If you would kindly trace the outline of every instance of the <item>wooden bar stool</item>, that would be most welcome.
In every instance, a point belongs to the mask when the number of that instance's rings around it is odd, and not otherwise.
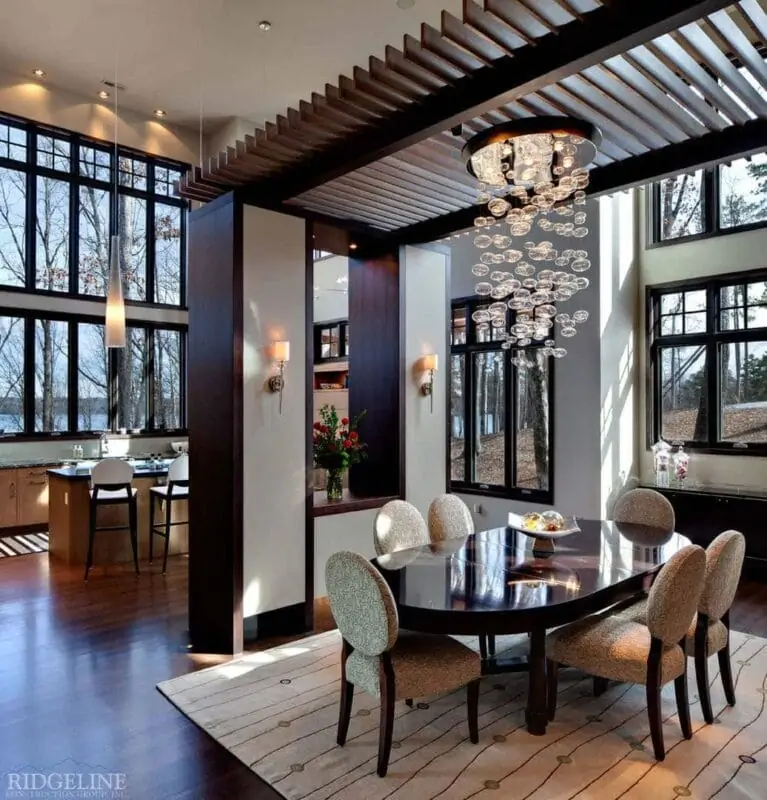
[[[175,500],[187,500],[189,496],[189,458],[188,454],[182,454],[171,463],[168,472],[167,485],[155,486],[150,489],[150,517],[149,558],[150,564],[153,559],[153,536],[157,535],[165,538],[165,546],[162,573],[166,572],[171,527],[188,523],[188,521],[172,522],[172,505]],[[159,503],[166,502],[165,517],[164,523],[155,524],[155,503],[156,499]]]
[[[93,562],[93,550],[96,531],[115,530],[129,530],[136,574],[139,574],[137,530],[137,490],[132,486],[133,472],[132,466],[126,462],[116,458],[107,458],[95,465],[91,473],[90,506],[90,526],[88,552],[84,580],[88,580],[89,571]],[[97,526],[97,511],[100,506],[127,504],[129,512],[129,525]]]

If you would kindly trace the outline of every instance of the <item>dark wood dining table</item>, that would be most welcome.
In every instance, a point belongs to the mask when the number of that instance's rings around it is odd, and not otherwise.
[[[666,560],[691,541],[682,535],[647,526],[601,520],[578,519],[579,531],[557,540],[553,553],[544,557],[533,554],[534,538],[508,527],[486,530],[464,537],[400,551],[377,558],[375,562],[394,593],[401,628],[420,632],[478,636],[529,633],[529,653],[524,667],[530,675],[525,719],[529,733],[542,736],[547,731],[545,631],[604,609],[645,592]],[[519,669],[519,660],[505,660],[502,653],[483,662],[486,674]]]

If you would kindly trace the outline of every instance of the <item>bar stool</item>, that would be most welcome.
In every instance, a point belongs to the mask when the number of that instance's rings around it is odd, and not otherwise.
[[[189,499],[189,458],[188,454],[181,454],[171,464],[168,471],[167,485],[155,486],[150,489],[150,517],[149,560],[151,564],[153,557],[153,536],[157,535],[165,538],[165,546],[162,573],[166,572],[171,527],[188,523],[188,521],[172,522],[172,505],[174,501]],[[166,502],[165,521],[159,524],[155,524],[155,501]]]
[[[133,472],[132,466],[126,462],[116,458],[107,458],[95,465],[91,473],[90,506],[90,526],[88,552],[84,580],[88,580],[89,571],[93,562],[93,550],[96,531],[111,530],[129,530],[136,574],[139,574],[137,531],[137,490],[132,486]],[[100,506],[127,504],[129,511],[129,525],[97,526],[97,511]]]

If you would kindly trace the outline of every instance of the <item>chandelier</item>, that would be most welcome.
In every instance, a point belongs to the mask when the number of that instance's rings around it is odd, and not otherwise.
[[[554,116],[527,118],[497,125],[471,138],[462,150],[468,171],[478,180],[478,202],[487,210],[474,219],[476,248],[481,252],[471,271],[479,280],[475,287],[477,295],[489,301],[472,314],[478,333],[501,328],[504,339],[500,347],[516,350],[511,362],[521,368],[532,365],[523,348],[535,343],[543,355],[562,359],[568,351],[556,342],[557,334],[566,338],[575,336],[579,325],[589,318],[588,310],[575,310],[572,314],[560,311],[558,306],[589,286],[589,279],[583,275],[591,266],[588,252],[577,244],[589,234],[585,190],[590,179],[586,167],[595,157],[602,136],[597,128],[586,121],[567,117]],[[535,227],[564,241],[557,246],[543,236],[531,236]],[[506,321],[511,309],[511,325]]]

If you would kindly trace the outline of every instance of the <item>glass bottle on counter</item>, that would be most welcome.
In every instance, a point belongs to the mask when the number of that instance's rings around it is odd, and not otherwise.
[[[669,471],[671,464],[671,447],[664,439],[659,439],[652,447],[654,463],[655,485],[661,488],[669,488]]]
[[[682,444],[679,444],[677,450],[673,456],[673,467],[675,480],[678,487],[681,488],[684,486],[684,482],[688,475],[690,456],[684,450]]]

